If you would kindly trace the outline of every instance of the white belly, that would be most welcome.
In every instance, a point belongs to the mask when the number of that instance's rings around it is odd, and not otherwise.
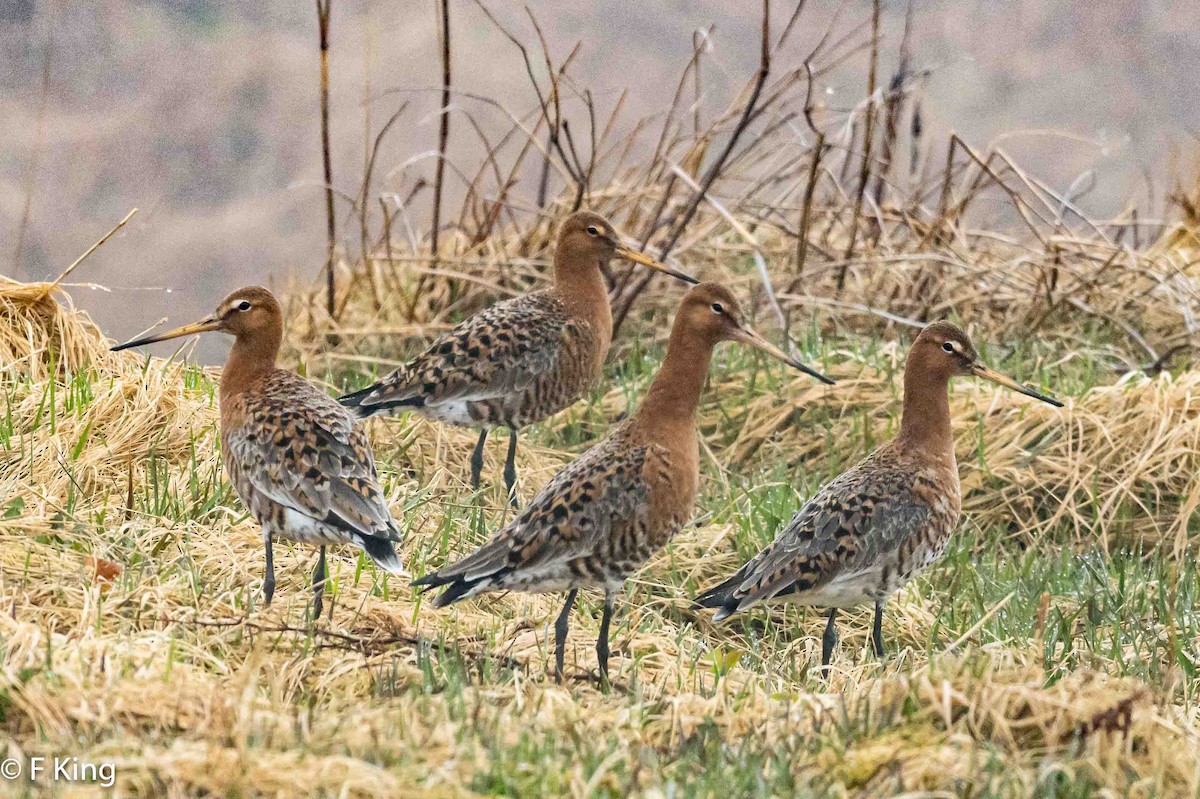
[[[822,607],[848,608],[866,604],[873,604],[881,592],[880,572],[877,568],[869,570],[840,574],[828,583],[816,589],[789,597],[791,601],[801,604]]]
[[[280,537],[301,543],[316,544],[340,543],[349,541],[350,537],[344,533],[296,510],[287,507],[284,512],[284,529],[273,532]]]
[[[464,426],[475,426],[476,422],[471,418],[468,407],[468,400],[452,400],[435,404],[428,404],[419,409],[426,417],[434,420]]]

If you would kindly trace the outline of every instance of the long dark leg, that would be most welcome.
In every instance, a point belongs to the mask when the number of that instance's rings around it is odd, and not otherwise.
[[[320,548],[318,561],[313,574],[314,610],[313,617],[314,621],[321,617],[323,606],[323,594],[326,578],[326,546],[322,545]]]
[[[608,661],[610,653],[609,644],[610,625],[616,601],[616,592],[606,591],[603,612],[596,647],[600,679],[602,686],[607,686],[609,682]]]
[[[506,460],[504,468],[504,478],[510,501],[514,507],[518,505],[516,490],[516,476],[515,457],[517,446],[518,432],[516,427],[510,429],[509,443]]]
[[[823,673],[827,673],[826,670],[830,662],[833,650],[838,641],[838,636],[835,623],[837,608],[830,608],[827,625],[822,637],[822,662],[821,664]]]
[[[488,433],[488,429],[483,427],[470,459],[472,487],[474,489],[478,489],[480,485],[481,475],[483,464],[483,454],[484,446]]]
[[[265,601],[265,606],[269,606],[272,600],[275,587],[275,580],[273,564],[273,551],[271,535],[268,533],[264,533],[265,554],[266,564],[266,573],[263,585],[263,589]]]
[[[563,676],[566,637],[568,630],[569,616],[577,597],[578,589],[572,589],[568,594],[563,608],[556,620],[554,628],[555,634],[555,681],[561,684]]]
[[[884,600],[880,600],[875,603],[875,608],[872,639],[874,654],[879,658],[884,657],[884,649],[882,635],[882,621]]]

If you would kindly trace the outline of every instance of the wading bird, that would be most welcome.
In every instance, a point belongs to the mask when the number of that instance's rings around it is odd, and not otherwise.
[[[598,380],[612,340],[612,315],[602,269],[614,257],[627,259],[691,283],[699,282],[625,246],[609,221],[591,212],[576,212],[562,223],[554,254],[554,286],[500,302],[473,316],[438,338],[415,359],[369,387],[339,398],[361,419],[379,414],[415,411],[431,419],[482,429],[470,460],[472,487],[479,488],[484,446],[490,427],[508,427],[510,434],[504,476],[509,496],[515,500],[517,430],[526,424],[542,420],[580,399]]]
[[[268,289],[248,286],[229,295],[211,316],[183,327],[138,338],[112,348],[116,351],[207,331],[223,331],[236,337],[220,378],[220,432],[223,465],[231,485],[263,530],[266,557],[265,602],[270,605],[275,585],[272,545],[274,537],[321,546],[313,580],[315,618],[321,615],[323,589],[326,576],[326,544],[357,544],[381,569],[394,574],[407,574],[393,546],[401,537],[390,515],[377,477],[370,442],[352,414],[322,391],[294,372],[276,368],[275,361],[283,338],[282,309]]]
[[[698,481],[697,407],[715,345],[728,339],[751,345],[827,383],[832,381],[786,355],[748,327],[730,290],[718,284],[703,283],[689,290],[678,310],[663,363],[637,412],[551,480],[518,516],[486,545],[454,564],[414,581],[414,586],[446,588],[434,601],[436,608],[489,591],[569,592],[555,625],[555,674],[561,681],[568,619],[580,588],[598,588],[604,591],[604,607],[596,649],[601,680],[608,680],[609,628],[616,598],[626,578],[680,529],[692,513]]]
[[[955,376],[977,376],[1060,408],[1063,404],[980,364],[976,351],[962,330],[940,321],[924,328],[913,343],[905,366],[902,420],[899,435],[820,489],[776,536],[774,541],[728,579],[697,597],[696,606],[718,609],[713,619],[719,621],[762,601],[779,599],[830,610],[822,642],[822,668],[828,666],[837,638],[835,623],[837,609],[874,603],[873,648],[877,656],[883,656],[882,613],[887,597],[940,557],[960,518],[961,498],[948,399],[948,381]]]

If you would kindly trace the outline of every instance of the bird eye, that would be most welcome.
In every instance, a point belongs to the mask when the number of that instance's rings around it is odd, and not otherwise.
[[[946,342],[942,344],[942,348],[945,352],[950,353],[954,352],[954,345],[950,342]]]
[[[717,314],[723,314],[725,309],[723,307],[720,303],[713,303],[711,306],[712,311]]]
[[[243,300],[237,304],[237,310],[244,312],[249,311],[252,307],[250,302],[246,300]]]
[[[590,235],[595,236],[599,236],[599,230],[594,226],[588,226],[586,232]]]

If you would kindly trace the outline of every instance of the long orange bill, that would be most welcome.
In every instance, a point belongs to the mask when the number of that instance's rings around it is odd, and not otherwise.
[[[112,347],[111,351],[119,351],[143,345],[219,329],[220,320],[211,316],[202,320],[166,331],[162,333],[146,335]]]
[[[754,347],[775,358],[813,377],[819,381],[828,385],[833,385],[836,381],[791,357],[748,327],[742,326],[739,330],[739,340]]]
[[[979,363],[974,363],[971,368],[973,375],[1047,403],[1056,407],[1063,407],[1063,403],[1051,397],[1041,393]]]
[[[678,279],[694,285],[701,281],[686,274],[673,269],[651,258],[643,253],[623,245],[618,245],[616,252],[617,256],[643,265]]]

